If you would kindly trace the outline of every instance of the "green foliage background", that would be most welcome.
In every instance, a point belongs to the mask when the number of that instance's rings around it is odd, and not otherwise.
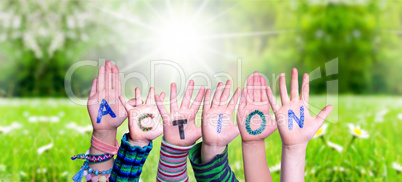
[[[288,71],[293,67],[306,70],[313,70],[318,67],[325,67],[325,63],[334,59],[339,59],[339,75],[334,77],[339,79],[339,93],[371,94],[375,93],[398,94],[402,93],[402,85],[396,83],[402,79],[402,40],[402,2],[398,0],[388,1],[365,0],[355,1],[334,0],[330,1],[321,0],[277,1],[265,0],[267,1],[213,1],[204,9],[205,13],[215,14],[233,6],[234,10],[227,13],[224,17],[224,21],[220,26],[222,30],[238,32],[271,32],[268,34],[239,38],[219,40],[224,52],[235,52],[236,56],[246,58],[247,64],[242,66],[248,73],[258,68],[266,74]],[[131,54],[135,59],[140,56],[136,52],[144,47],[140,42],[134,44],[129,40],[137,40],[142,36],[143,29],[127,24],[130,18],[148,22],[152,14],[149,5],[166,9],[164,1],[59,1],[53,0],[31,1],[21,1],[7,0],[0,2],[0,94],[4,96],[65,96],[64,77],[68,68],[77,61],[104,57],[122,60],[127,63],[123,55]],[[97,70],[91,69],[83,69],[74,74],[73,91],[79,96],[87,96],[88,87]],[[318,93],[325,92],[325,78],[311,83],[312,91]],[[172,1],[173,6],[182,4],[197,7],[201,5],[203,1]],[[127,19],[118,21],[110,17],[110,12],[119,13]],[[217,65],[230,65],[236,60],[223,61],[216,57]]]

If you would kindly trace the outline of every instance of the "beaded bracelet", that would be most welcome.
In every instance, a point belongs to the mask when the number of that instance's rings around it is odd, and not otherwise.
[[[88,181],[93,180],[91,181],[106,182],[107,180],[105,176],[109,176],[110,175],[113,168],[113,167],[108,170],[103,171],[95,170],[94,169],[89,167],[89,163],[86,161],[85,161],[79,172],[72,177],[73,181],[78,182],[80,182],[83,176],[85,176],[85,179]],[[98,176],[99,174],[104,176],[99,177],[98,179]],[[93,178],[92,176],[92,172],[95,176]]]
[[[103,154],[96,155],[92,154],[84,154],[74,155],[74,156],[70,158],[75,161],[77,159],[85,159],[90,163],[100,163],[105,162],[113,158],[113,155],[106,153]]]

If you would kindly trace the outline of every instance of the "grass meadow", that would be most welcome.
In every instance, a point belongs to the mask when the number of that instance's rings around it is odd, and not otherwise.
[[[312,139],[308,145],[306,158],[305,177],[306,181],[402,181],[401,167],[402,111],[402,98],[390,96],[340,96],[333,112],[326,122],[328,126],[323,135]],[[79,106],[66,99],[0,99],[0,148],[1,152],[0,163],[0,181],[71,181],[71,177],[77,172],[82,164],[82,161],[72,161],[70,157],[76,154],[83,153],[88,149],[90,144],[91,128],[86,106]],[[273,135],[266,139],[266,154],[274,182],[280,180],[281,140],[277,130]],[[244,181],[241,141],[240,136],[229,144],[229,159],[231,167],[240,181]],[[159,157],[160,137],[154,141],[154,146],[144,166],[141,181],[155,181]],[[348,126],[349,123],[360,126],[360,129],[367,131],[368,138],[353,137]],[[324,105],[325,97],[316,96],[310,98],[313,106],[321,109]],[[122,134],[128,130],[126,121],[118,130],[117,138],[120,142]],[[188,174],[191,181],[195,181],[191,167],[188,162]]]

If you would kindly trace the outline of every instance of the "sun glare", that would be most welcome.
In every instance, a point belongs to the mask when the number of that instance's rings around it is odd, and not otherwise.
[[[201,47],[206,46],[205,41],[201,37],[206,33],[201,31],[201,30],[192,25],[191,21],[183,19],[185,20],[176,21],[171,21],[163,26],[160,32],[157,36],[156,43],[156,47],[159,47],[159,50],[161,50],[162,54],[168,58],[179,59],[186,59],[190,58],[198,53],[199,53]]]

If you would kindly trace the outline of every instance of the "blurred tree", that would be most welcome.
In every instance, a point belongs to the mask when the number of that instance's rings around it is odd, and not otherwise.
[[[221,9],[225,9],[221,24],[230,38],[220,39],[224,46],[223,53],[231,53],[243,59],[243,77],[255,70],[261,71],[272,81],[271,73],[289,72],[292,67],[300,68],[300,74],[324,67],[326,62],[338,58],[339,62],[339,87],[340,93],[402,93],[402,85],[396,83],[402,79],[402,34],[402,1],[350,0],[323,0],[277,1],[267,0],[263,1],[220,1],[211,3],[205,12],[213,15]],[[43,0],[36,1],[6,0],[0,2],[0,96],[65,96],[64,79],[67,69],[75,62],[83,59],[116,58],[126,55],[122,64],[132,64],[131,55],[138,55],[152,48],[144,38],[150,31],[141,23],[153,22],[156,14],[150,4],[158,10],[168,9],[165,4],[158,1],[75,1]],[[87,95],[89,87],[97,69],[81,69],[73,74],[73,90],[78,95]],[[321,93],[326,89],[325,82],[327,78],[311,81],[312,92]],[[203,1],[182,3],[176,0],[175,3],[183,7],[187,5],[198,7]],[[236,69],[233,65],[234,58],[230,58],[229,69]]]
[[[339,93],[402,93],[400,84],[394,83],[402,79],[401,67],[402,61],[401,21],[402,23],[401,8],[402,1],[377,1],[373,0],[359,1],[346,1],[342,0],[322,1],[304,0],[306,1],[288,1],[284,2],[260,1],[245,2],[241,7],[244,12],[240,11],[239,16],[233,24],[237,26],[247,27],[248,30],[269,30],[273,34],[251,38],[255,42],[262,41],[262,43],[248,45],[239,43],[236,44],[247,45],[236,49],[242,49],[244,55],[252,55],[246,59],[255,59],[254,63],[247,66],[248,73],[257,69],[267,74],[272,73],[289,72],[292,67],[296,67],[306,72],[314,70],[320,66],[323,79],[318,79],[311,82],[312,91],[316,93],[324,93],[326,89],[326,80],[339,79]],[[339,74],[325,79],[325,63],[337,58],[339,62]],[[305,73],[301,70],[299,74]],[[248,40],[244,42],[253,42]],[[267,26],[269,24],[275,26]]]

